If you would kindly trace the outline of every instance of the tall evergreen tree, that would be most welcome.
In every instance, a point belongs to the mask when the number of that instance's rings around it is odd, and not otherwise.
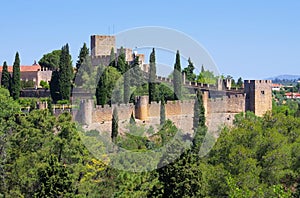
[[[127,104],[129,102],[130,98],[130,82],[131,76],[130,71],[127,71],[124,74],[124,90],[123,99],[125,104]],[[128,70],[129,65],[127,63],[126,66],[126,70]]]
[[[143,80],[143,74],[140,67],[139,60],[139,56],[134,56],[134,60],[132,64],[130,66],[130,85],[133,86],[140,86],[145,83],[143,83],[144,78]]]
[[[62,50],[60,58],[59,67],[59,89],[62,101],[63,100],[70,100],[72,82],[73,76],[73,69],[71,61],[71,57],[69,53],[69,47],[67,43],[66,45],[62,47]]]
[[[19,54],[17,51],[15,58],[15,60],[13,66],[12,82],[11,87],[11,95],[15,100],[19,99],[21,87],[20,76],[20,61]]]
[[[124,73],[126,70],[126,56],[124,50],[124,49],[125,48],[121,47],[119,56],[118,57],[117,65],[117,69],[121,74],[125,74]]]
[[[164,124],[166,120],[165,104],[165,101],[163,97],[161,99],[160,114],[160,124],[161,126],[164,125]]]
[[[150,102],[155,101],[156,93],[156,86],[155,82],[156,78],[156,65],[155,50],[153,47],[152,53],[150,55],[150,59],[149,63],[150,61],[149,82],[149,103],[152,103]]]
[[[112,131],[111,136],[113,144],[114,142],[115,144],[117,139],[118,133],[118,112],[116,108],[113,109],[112,124]]]
[[[1,86],[7,89],[11,88],[10,87],[10,83],[11,77],[9,72],[8,71],[8,67],[6,61],[3,63],[3,67],[1,81]]]
[[[109,66],[116,67],[116,60],[114,48],[111,48],[110,59]]]
[[[194,70],[195,68],[193,64],[193,63],[189,57],[188,61],[188,65],[185,69],[184,67],[183,73],[184,71],[186,75],[186,79],[190,81],[190,82],[194,82],[196,78],[196,74],[194,74]]]
[[[205,122],[206,122],[205,113],[205,109],[203,103],[203,96],[201,90],[198,89],[196,95],[196,97],[194,107],[194,117],[193,122],[194,134],[193,143],[191,148],[192,150],[195,154],[199,154],[199,152],[205,136],[207,132],[207,128]]]
[[[89,49],[87,47],[86,43],[84,43],[82,49],[81,47],[80,51],[76,65],[76,67],[77,73],[79,69],[82,64],[89,54]]]
[[[55,103],[59,100],[61,99],[60,93],[59,80],[59,71],[57,70],[53,70],[55,71],[52,71],[51,81],[50,82],[50,91],[51,97],[54,103]]]
[[[176,100],[180,100],[182,96],[182,81],[181,70],[180,55],[179,50],[177,50],[176,57],[176,61],[174,65],[173,79],[174,89],[174,99]]]

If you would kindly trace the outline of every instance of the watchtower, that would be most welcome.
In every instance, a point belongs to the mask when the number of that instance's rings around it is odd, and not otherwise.
[[[91,53],[92,57],[101,56],[109,56],[111,52],[111,49],[114,48],[116,53],[115,44],[116,46],[116,41],[115,36],[99,35],[92,35],[91,38]]]
[[[271,84],[272,84],[271,80],[245,80],[244,83],[244,90],[246,94],[246,99],[245,110],[254,112],[256,116],[261,116],[267,112],[267,111],[272,110],[272,93]]]

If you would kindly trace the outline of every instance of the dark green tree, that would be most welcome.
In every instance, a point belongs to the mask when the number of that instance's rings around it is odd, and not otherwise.
[[[243,81],[241,77],[239,77],[236,85],[237,85],[238,88],[242,88],[243,86]]]
[[[112,142],[116,144],[118,133],[118,112],[116,108],[113,109],[112,124],[112,131],[111,136]]]
[[[102,105],[102,106],[111,102],[112,97],[112,93],[117,81],[120,77],[121,76],[119,72],[113,67],[109,66],[105,68],[102,74],[99,78],[98,84],[96,90],[96,95],[97,105]]]
[[[59,68],[59,64],[61,52],[61,50],[55,50],[51,52],[43,55],[43,57],[39,60],[39,64],[42,68],[46,68],[50,70],[54,70]]]
[[[55,103],[59,100],[61,100],[59,84],[59,74],[58,70],[54,70],[53,72],[52,70],[52,74],[50,84],[50,91],[51,97],[54,103]]]
[[[174,92],[174,99],[176,100],[180,100],[182,97],[182,80],[181,71],[180,54],[178,49],[176,55],[176,60],[174,66],[173,78]]]
[[[3,63],[3,67],[1,81],[1,86],[7,89],[11,88],[10,87],[10,83],[11,77],[9,72],[8,71],[8,67],[6,61]]]
[[[124,49],[125,48],[121,47],[119,56],[118,57],[117,66],[117,70],[122,74],[124,74],[126,70],[126,56],[124,50]]]
[[[156,78],[156,65],[155,50],[153,47],[152,53],[150,55],[150,63],[149,80],[149,103],[151,103],[151,102],[156,100],[156,86],[155,88],[156,84],[155,82]]]
[[[62,100],[70,100],[72,82],[73,76],[73,69],[71,59],[71,57],[69,53],[69,47],[67,43],[66,45],[62,47],[62,50],[59,63],[59,92]]]
[[[139,56],[134,56],[134,61],[131,63],[130,68],[130,86],[141,86],[143,83],[143,74],[140,68],[139,63]]]
[[[160,113],[160,124],[161,126],[165,123],[166,119],[165,104],[165,100],[162,96],[161,100]]]
[[[190,81],[190,82],[194,82],[196,79],[196,74],[194,74],[194,70],[195,68],[193,64],[193,63],[189,57],[188,61],[188,65],[185,69],[184,67],[183,73],[184,72],[186,76],[186,79]]]
[[[124,81],[124,90],[123,99],[125,104],[127,104],[129,102],[130,98],[130,86],[131,74],[129,70],[128,72],[129,66],[128,64],[124,65],[127,67],[124,69],[128,70],[124,73],[123,77]]]
[[[197,130],[198,127],[204,127],[205,125],[205,109],[203,105],[203,96],[201,90],[198,89],[196,93],[196,95],[194,107],[194,111],[193,126],[194,130]]]
[[[116,67],[116,60],[114,48],[112,48],[111,51],[110,55],[110,59],[109,66]]]
[[[71,177],[67,170],[67,169],[64,165],[60,164],[56,156],[52,154],[50,156],[47,164],[46,167],[41,168],[38,172],[39,189],[37,193],[34,195],[37,197],[61,197],[70,196],[73,191],[72,186],[72,182]]]
[[[88,57],[89,53],[89,49],[87,47],[86,43],[84,43],[82,48],[80,50],[78,58],[76,65],[76,71],[78,71],[80,67],[87,57]]]
[[[15,58],[15,60],[13,66],[12,82],[11,87],[11,95],[15,100],[19,99],[21,87],[20,74],[20,61],[19,54],[17,51]]]

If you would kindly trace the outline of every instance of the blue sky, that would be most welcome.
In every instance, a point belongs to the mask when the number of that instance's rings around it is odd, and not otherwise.
[[[74,63],[76,61],[79,50],[84,42],[89,43],[90,34],[104,34],[117,33],[126,29],[144,26],[161,26],[175,29],[187,34],[203,45],[213,58],[222,74],[229,74],[236,78],[241,76],[245,79],[257,79],[284,74],[299,74],[300,58],[300,1],[294,0],[281,1],[261,0],[244,1],[240,0],[197,0],[183,1],[175,0],[169,1],[158,0],[144,1],[130,0],[90,1],[68,0],[62,1],[54,0],[50,1],[32,0],[23,1],[19,0],[1,1],[1,13],[0,24],[1,28],[0,47],[0,64],[6,60],[10,66],[13,63],[15,52],[19,51],[22,65],[32,64],[34,60],[39,60],[43,54],[50,52],[55,49],[60,49],[65,43],[69,43]]]

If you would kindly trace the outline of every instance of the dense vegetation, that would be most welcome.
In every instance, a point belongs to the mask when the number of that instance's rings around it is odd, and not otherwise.
[[[300,192],[300,118],[293,114],[286,114],[276,110],[268,113],[262,118],[257,117],[252,113],[241,114],[235,118],[235,126],[231,128],[224,128],[215,145],[206,157],[200,157],[198,152],[206,135],[206,130],[203,126],[203,112],[200,104],[197,116],[198,124],[194,139],[186,150],[182,150],[178,158],[173,158],[178,150],[173,148],[182,148],[177,141],[172,141],[177,134],[181,134],[171,122],[165,121],[163,127],[156,133],[150,136],[144,136],[140,133],[153,133],[137,126],[132,122],[129,132],[122,136],[114,136],[117,145],[128,150],[143,152],[160,149],[169,142],[173,142],[166,147],[167,155],[155,161],[143,158],[138,160],[140,167],[150,163],[161,168],[146,172],[129,172],[123,169],[117,170],[108,165],[109,157],[97,158],[89,152],[82,142],[89,142],[98,151],[105,150],[103,141],[98,132],[83,132],[72,122],[70,114],[63,114],[58,117],[53,117],[48,110],[34,110],[27,114],[21,113],[19,104],[10,97],[6,89],[0,88],[0,117],[1,123],[0,134],[1,150],[0,173],[0,196],[11,197],[145,197],[289,197],[298,197]],[[119,162],[124,168],[130,157],[125,155]]]

